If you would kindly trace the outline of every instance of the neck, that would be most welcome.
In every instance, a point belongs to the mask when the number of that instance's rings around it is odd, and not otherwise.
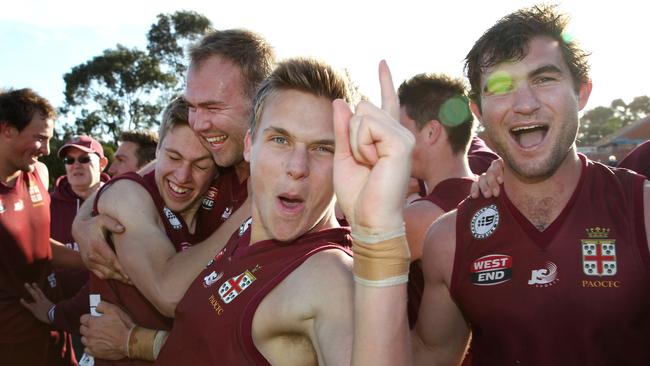
[[[104,184],[101,181],[96,184],[90,187],[85,188],[79,187],[71,186],[73,192],[78,196],[84,200],[85,200],[93,194],[99,190],[99,188]]]
[[[529,221],[541,231],[545,230],[559,215],[567,204],[574,192],[579,181],[582,169],[582,163],[574,150],[572,150],[553,174],[546,178],[535,180],[523,178],[515,173],[506,165],[504,169],[504,189],[509,199]]]
[[[451,154],[442,158],[438,155],[430,155],[438,157],[435,162],[428,162],[426,165],[425,177],[423,178],[427,187],[427,194],[431,193],[437,184],[447,179],[453,178],[472,177],[474,176],[470,169],[466,154],[462,153],[463,154]]]
[[[237,164],[234,168],[240,183],[244,181],[249,178],[250,172],[250,168],[249,163],[244,160],[241,161],[241,162]]]
[[[200,206],[201,201],[200,199],[189,208],[181,213],[179,214],[183,219],[188,227],[188,231],[193,235],[196,229],[196,225],[198,209]]]

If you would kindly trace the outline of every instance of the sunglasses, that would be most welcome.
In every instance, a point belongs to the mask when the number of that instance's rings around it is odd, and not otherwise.
[[[75,161],[77,161],[82,164],[86,164],[90,162],[92,158],[88,155],[84,155],[79,157],[75,159],[74,157],[67,156],[63,158],[63,163],[66,165],[71,165],[75,163]]]

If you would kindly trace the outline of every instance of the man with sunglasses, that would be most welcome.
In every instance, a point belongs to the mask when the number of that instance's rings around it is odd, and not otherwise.
[[[66,174],[58,178],[51,197],[50,212],[51,216],[50,231],[51,238],[62,243],[69,248],[78,251],[79,249],[71,234],[71,226],[78,209],[85,200],[99,189],[110,177],[102,171],[107,167],[108,160],[104,154],[102,146],[99,142],[90,136],[82,135],[70,138],[58,151],[58,155],[64,163]],[[59,324],[64,317],[55,317],[58,304],[54,304],[42,294],[41,289],[28,284],[27,289],[36,301],[25,305],[38,319],[46,323],[52,323],[59,329],[71,330],[79,328],[78,319],[71,319],[72,326]],[[62,292],[63,298],[68,299],[76,295],[79,290],[85,285],[88,279],[88,271],[84,269],[56,269],[55,277]],[[73,338],[78,354],[82,349],[81,341]],[[88,309],[87,303],[83,308]],[[83,298],[88,299],[86,294]],[[66,309],[70,306],[66,304]]]

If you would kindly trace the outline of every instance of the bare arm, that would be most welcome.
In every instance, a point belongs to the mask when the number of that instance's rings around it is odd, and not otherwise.
[[[159,221],[159,215],[148,193],[138,184],[128,181],[119,181],[104,192],[100,199],[98,207],[99,211],[116,218],[125,224],[126,231],[122,234],[117,234],[113,237],[117,255],[126,273],[140,291],[164,315],[173,316],[177,304],[181,299],[191,283],[215,254],[223,247],[236,228],[240,225],[250,209],[247,202],[222,226],[203,242],[181,252],[177,253]]]
[[[451,297],[449,287],[453,266],[455,247],[455,228],[456,212],[452,211],[442,217],[431,226],[425,242],[423,257],[423,269],[425,284],[423,296],[417,323],[412,333],[414,360],[416,365],[455,365],[459,364],[464,353],[469,333],[469,328],[460,311]]]
[[[92,209],[96,194],[94,193],[87,199],[86,199],[78,211],[72,226],[72,234],[76,242],[79,244],[81,257],[87,268],[101,279],[113,279],[129,283],[128,279],[116,257],[115,253],[110,249],[105,237],[107,232],[120,233],[124,231],[124,227],[116,220],[106,215],[101,214],[94,217],[92,215]]]
[[[410,359],[407,315],[406,308],[406,279],[408,275],[408,247],[402,234],[404,222],[403,213],[404,199],[410,172],[411,154],[414,142],[414,136],[399,124],[399,104],[387,65],[382,61],[379,68],[382,99],[382,109],[378,108],[369,103],[360,102],[353,115],[347,106],[339,101],[334,101],[334,120],[336,141],[334,164],[334,184],[337,198],[352,227],[353,235],[369,240],[355,242],[354,274],[357,282],[355,286],[355,322],[352,365],[407,365]],[[364,260],[360,260],[359,249],[365,253]],[[377,249],[377,242],[383,242],[381,247],[388,250]],[[365,273],[375,272],[372,276],[363,277]],[[387,261],[395,265],[384,266]]]
[[[428,201],[418,201],[407,206],[404,210],[404,219],[406,227],[406,234],[411,254],[411,261],[414,261],[422,257],[423,244],[428,229],[433,222],[445,212],[434,204]]]
[[[55,267],[73,269],[84,269],[86,268],[83,262],[79,253],[67,247],[63,244],[51,238],[50,239],[50,243],[52,251],[52,263]]]

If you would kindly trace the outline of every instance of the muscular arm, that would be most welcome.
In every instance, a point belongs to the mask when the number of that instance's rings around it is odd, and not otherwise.
[[[140,291],[164,315],[173,316],[175,308],[190,284],[215,254],[222,248],[234,230],[243,220],[240,216],[246,216],[248,204],[243,206],[231,218],[206,240],[180,253],[176,253],[173,244],[166,235],[155,206],[148,193],[138,184],[128,181],[118,181],[101,196],[98,205],[99,212],[114,217],[125,225],[124,234],[115,234],[113,238],[118,259],[122,264],[126,273]]]
[[[442,209],[436,205],[428,201],[418,201],[407,206],[404,210],[404,219],[406,227],[406,234],[411,254],[411,261],[414,261],[422,257],[423,244],[428,229],[433,222],[445,212]]]
[[[453,266],[455,247],[455,232],[456,210],[443,216],[432,225],[428,232],[424,246],[423,259],[423,269],[425,285],[418,321],[412,333],[412,340],[415,365],[455,365],[459,364],[463,356],[469,335],[469,328],[460,311],[451,297],[449,287]]]

